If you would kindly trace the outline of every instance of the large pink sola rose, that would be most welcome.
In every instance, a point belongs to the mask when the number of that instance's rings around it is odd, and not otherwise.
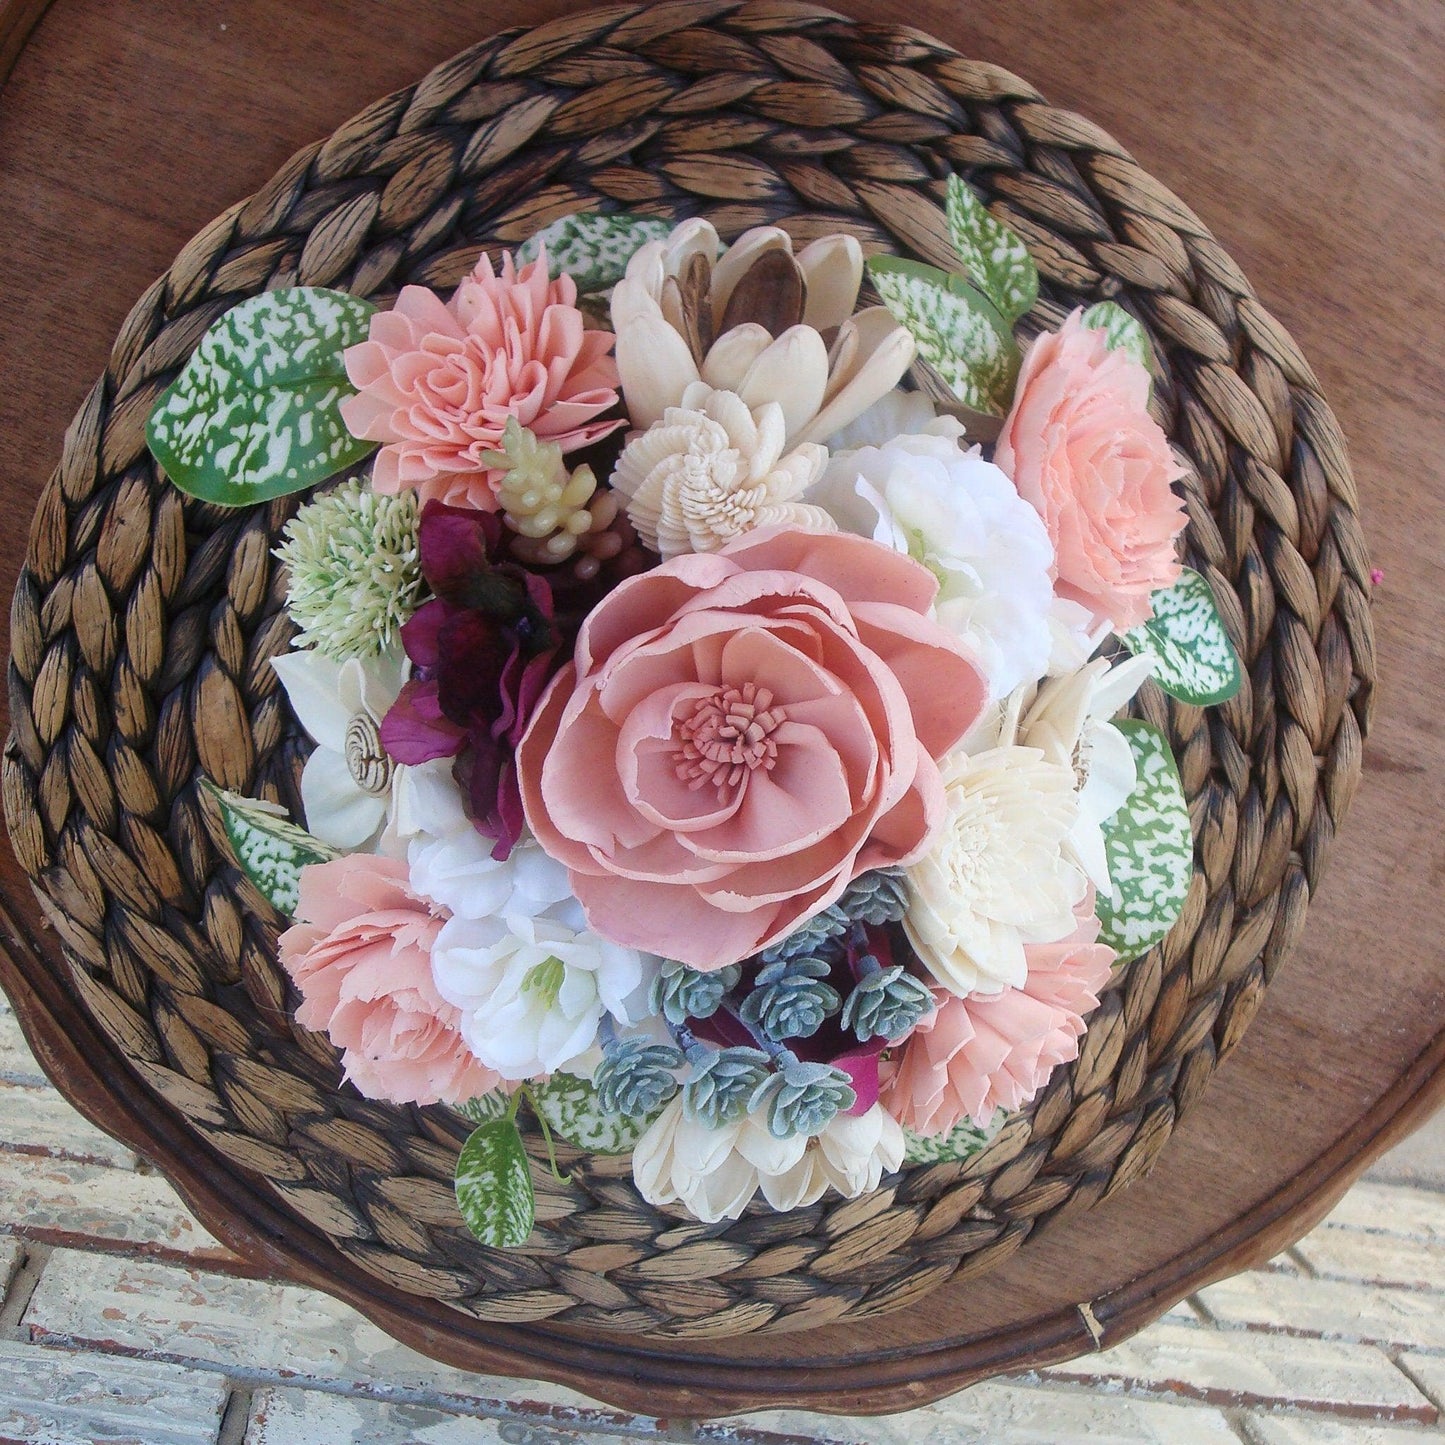
[[[279,937],[279,957],[304,996],[295,1017],[305,1027],[326,1033],[342,1051],[345,1074],[365,1096],[403,1103],[463,1102],[498,1087],[500,1076],[481,1064],[464,1044],[459,1030],[460,1012],[440,998],[432,979],[431,952],[446,915],[409,891],[406,863],[380,856],[355,854],[302,869],[297,924]]]
[[[617,402],[618,373],[610,354],[615,337],[609,332],[585,329],[572,277],[550,281],[545,248],[518,273],[508,253],[497,277],[486,254],[447,304],[426,287],[405,286],[392,309],[371,316],[368,340],[345,350],[347,375],[359,392],[339,404],[343,419],[354,436],[383,443],[374,463],[372,482],[377,491],[390,494],[415,488],[422,499],[490,511],[498,509],[494,486],[504,473],[484,465],[483,454],[500,448],[509,416],[566,452],[586,446],[625,423],[594,420]]]
[[[938,584],[923,566],[868,538],[776,529],[751,533],[714,554],[685,554],[621,584],[596,607],[581,629],[573,662],[554,679],[517,750],[527,821],[543,848],[566,865],[592,928],[612,940],[709,970],[726,966],[787,935],[800,921],[836,899],[859,872],[919,857],[944,811],[937,760],[963,736],[987,702],[986,679],[962,643],[927,615]]]
[[[1058,332],[1040,335],[1025,356],[1013,404],[996,447],[995,462],[1043,518],[1054,546],[1058,594],[1085,606],[1120,632],[1152,616],[1151,593],[1176,581],[1181,573],[1174,542],[1187,521],[1183,504],[1170,485],[1183,474],[1163,431],[1147,412],[1151,379],[1145,367],[1122,350],[1108,348],[1103,331],[1085,327],[1077,309]]]
[[[1100,928],[1091,893],[1076,911],[1077,927],[1058,942],[1025,946],[1029,974],[1024,984],[995,994],[961,997],[941,988],[933,989],[937,1008],[909,1036],[880,1094],[885,1107],[905,1126],[924,1136],[945,1135],[967,1118],[982,1128],[988,1126],[996,1109],[1014,1110],[1032,1099],[1058,1066],[1077,1058],[1085,1016],[1098,1006],[1098,993],[1110,977],[1115,951],[1096,941]]]

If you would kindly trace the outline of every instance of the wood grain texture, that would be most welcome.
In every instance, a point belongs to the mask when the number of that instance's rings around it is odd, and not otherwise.
[[[31,32],[52,0],[0,0],[0,87],[3,84],[28,39]]]
[[[1388,702],[1374,754],[1396,741],[1343,845],[1300,954],[1274,985],[1255,1027],[1149,1181],[1056,1231],[983,1280],[933,1297],[928,1307],[869,1324],[866,1346],[843,1326],[790,1338],[787,1365],[762,1369],[746,1340],[700,1346],[590,1339],[545,1326],[493,1331],[384,1298],[325,1250],[252,1241],[279,1269],[338,1274],[343,1292],[452,1357],[556,1375],[621,1400],[639,1368],[677,1408],[715,1409],[771,1400],[879,1410],[935,1395],[1003,1364],[1075,1353],[1091,1342],[1073,1302],[1090,1301],[1110,1340],[1127,1333],[1203,1277],[1237,1267],[1307,1226],[1391,1125],[1439,1095],[1439,973],[1435,948],[1431,804],[1418,776],[1431,766],[1431,708],[1438,709],[1439,601],[1423,585],[1439,500],[1412,494],[1399,480],[1440,450],[1440,417],[1430,409],[1419,318],[1439,314],[1439,276],[1428,269],[1430,166],[1439,167],[1438,33],[1405,7],[1367,32],[1360,11],[1332,14],[1313,36],[1294,37],[1284,7],[1244,6],[1225,20],[1161,5],[1140,6],[1126,27],[1111,7],[1050,5],[970,21],[967,33],[945,12],[909,15],[964,50],[1025,72],[1055,99],[1088,111],[1202,212],[1301,342],[1355,437],[1356,460],[1387,580],[1381,608],[1388,680],[1392,647],[1420,681],[1397,714]],[[117,37],[88,5],[60,0],[0,105],[0,142],[19,164],[0,184],[13,222],[2,238],[9,273],[36,279],[6,307],[17,339],[3,343],[12,373],[34,381],[3,397],[0,481],[16,502],[3,549],[9,584],[40,476],[130,300],[198,225],[264,179],[291,147],[326,132],[361,104],[474,38],[444,4],[381,15],[376,34],[359,38],[332,17],[280,17],[260,3],[233,12],[234,42],[203,34],[158,6]],[[223,1203],[172,1123],[148,1117],[148,1147],[218,1212]],[[64,1078],[82,1082],[102,1043],[52,1039],[42,1058]],[[129,103],[79,112],[69,102],[98,59]],[[45,962],[32,958],[23,986],[12,962],[7,973],[34,1031],[43,1007]],[[1303,43],[1312,65],[1300,76],[1265,61]],[[121,1084],[92,1077],[91,1107],[104,1114]],[[10,872],[18,929],[37,927]],[[1385,106],[1390,124],[1362,133],[1362,116]],[[204,148],[186,142],[200,115],[212,126]],[[35,338],[42,337],[48,366],[37,375]],[[1358,985],[1361,958],[1370,960],[1370,988]],[[1088,23],[1091,44],[1080,46],[1072,27]],[[1373,207],[1392,220],[1381,235]]]

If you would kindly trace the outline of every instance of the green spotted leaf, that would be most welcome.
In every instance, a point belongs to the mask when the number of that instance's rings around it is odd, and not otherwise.
[[[990,415],[1003,416],[1011,399],[1021,357],[1009,326],[990,301],[962,278],[906,258],[879,256],[868,261],[869,272],[877,293],[896,320],[912,334],[921,359],[929,363],[957,400],[974,410]]]
[[[541,243],[546,245],[550,272],[554,277],[564,273],[573,277],[580,296],[605,292],[622,279],[631,256],[645,243],[666,237],[674,227],[666,220],[627,213],[579,213],[554,221],[523,244],[516,256],[518,266],[536,258]]]
[[[1137,784],[1123,805],[1102,827],[1113,897],[1098,894],[1097,907],[1102,926],[1099,941],[1115,950],[1121,963],[1144,953],[1166,935],[1181,913],[1192,878],[1194,850],[1191,823],[1175,761],[1164,733],[1146,722],[1126,718],[1114,724],[1128,740],[1137,768]]]
[[[538,1112],[559,1136],[576,1147],[595,1153],[618,1154],[629,1152],[661,1110],[648,1117],[635,1119],[601,1110],[591,1081],[566,1073],[555,1073],[547,1081],[532,1085],[534,1104]]]
[[[475,1123],[482,1123],[504,1117],[509,1111],[511,1101],[506,1093],[500,1089],[496,1089],[486,1094],[470,1099],[456,1106],[457,1112]]]
[[[1122,640],[1134,653],[1155,659],[1154,679],[1168,694],[1199,707],[1217,704],[1237,694],[1242,682],[1242,665],[1219,614],[1211,586],[1204,576],[1185,568],[1175,584],[1152,595],[1153,617],[1122,635]]]
[[[1032,307],[1038,295],[1039,283],[1037,269],[1021,237],[991,215],[975,192],[959,176],[951,175],[947,183],[946,216],[953,243],[971,280],[1010,324]]]
[[[173,483],[188,494],[225,506],[249,505],[309,488],[367,457],[377,444],[352,437],[340,416],[339,403],[354,393],[343,364],[344,349],[366,339],[374,305],[344,293],[320,288],[293,288],[264,293],[241,302],[213,325],[175,381],[158,399],[147,422],[147,444]]]
[[[1087,309],[1080,320],[1086,328],[1103,330],[1108,348],[1124,351],[1147,369],[1150,365],[1151,351],[1144,328],[1133,316],[1113,301],[1102,301]]]
[[[299,903],[299,878],[302,867],[340,857],[338,851],[290,821],[282,808],[262,800],[244,798],[207,782],[202,784],[217,802],[231,849],[240,868],[277,910],[289,918],[294,916]]]
[[[948,1133],[930,1137],[921,1136],[905,1127],[905,1164],[926,1164],[967,1159],[981,1151],[1001,1130],[1008,1116],[997,1110],[988,1128],[980,1128],[966,1120]]]
[[[535,1223],[535,1197],[528,1160],[519,1130],[511,1114],[480,1124],[463,1145],[456,1167],[455,1192],[462,1218],[473,1235],[483,1244],[496,1248],[516,1248],[525,1244]]]

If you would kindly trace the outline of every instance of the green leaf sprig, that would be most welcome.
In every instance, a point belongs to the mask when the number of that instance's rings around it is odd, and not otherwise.
[[[945,210],[950,234],[966,276],[903,258],[882,255],[868,261],[869,275],[885,306],[913,337],[921,360],[931,367],[956,402],[977,413],[1002,417],[1011,401],[1021,360],[1012,325],[1036,301],[1039,284],[1037,270],[1021,237],[990,215],[979,198],[957,175],[948,177]]]
[[[377,445],[352,436],[341,417],[340,402],[356,393],[345,373],[343,351],[367,338],[374,305],[345,293],[321,288],[287,288],[250,297],[229,311],[210,328],[179,375],[154,404],[145,429],[149,448],[172,482],[189,495],[224,506],[250,505],[305,490],[362,461]]]
[[[1155,592],[1151,599],[1153,614],[1146,622],[1121,634],[1121,640],[1133,653],[1154,658],[1154,679],[1165,692],[1182,701],[1200,707],[1218,704],[1236,695],[1243,681],[1242,663],[1225,627],[1208,580],[1195,570],[1185,568],[1173,586]]]
[[[605,214],[590,212],[565,216],[553,222],[522,244],[515,257],[518,267],[535,259],[545,243],[552,275],[569,274],[576,284],[579,297],[598,296],[610,290],[624,276],[629,259],[648,241],[664,239],[672,230],[672,223],[663,219],[622,212]]]
[[[1134,790],[1102,828],[1113,896],[1097,895],[1097,910],[1102,925],[1098,941],[1114,949],[1121,964],[1143,954],[1166,935],[1181,914],[1193,875],[1194,846],[1191,823],[1178,771],[1167,737],[1151,723],[1126,718],[1114,724],[1129,742],[1138,773]]]
[[[455,1192],[459,1210],[468,1230],[483,1244],[493,1248],[519,1248],[527,1242],[535,1223],[535,1194],[527,1155],[515,1117],[527,1090],[516,1090],[504,1115],[481,1122],[464,1143],[458,1158],[455,1175]]]
[[[299,880],[302,867],[341,857],[339,851],[295,824],[276,805],[257,799],[245,798],[203,780],[202,787],[216,801],[231,850],[239,867],[269,902],[285,917],[294,918],[299,903]]]

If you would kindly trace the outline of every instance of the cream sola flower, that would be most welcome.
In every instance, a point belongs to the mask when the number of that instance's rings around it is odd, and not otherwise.
[[[696,382],[736,393],[749,408],[775,401],[782,410],[788,447],[820,441],[862,413],[899,382],[915,355],[912,338],[882,306],[853,314],[863,273],[862,248],[846,234],[819,238],[794,256],[788,233],[771,226],[748,231],[719,257],[720,241],[711,223],[695,218],[681,224],[666,239],[646,244],[631,257],[625,278],[614,288],[611,305],[617,363],[628,413],[635,427],[648,428]]]
[[[858,1116],[838,1114],[814,1137],[797,1134],[781,1139],[772,1134],[760,1114],[748,1114],[718,1126],[689,1115],[681,1095],[673,1100],[633,1147],[633,1178],[639,1191],[649,1203],[660,1206],[679,1203],[704,1224],[738,1218],[760,1189],[774,1210],[786,1211],[815,1203],[830,1187],[848,1199],[877,1188],[883,1175],[902,1166],[905,1143],[900,1124],[877,1103]]]
[[[409,668],[404,654],[397,648],[373,656],[339,661],[314,649],[297,650],[272,659],[272,665],[286,690],[294,714],[316,745],[303,770],[301,790],[307,828],[317,837],[338,848],[363,851],[378,843],[393,807],[398,776],[408,771],[389,758],[379,740],[379,724],[399,693]]]
[[[822,507],[843,530],[868,536],[924,563],[940,582],[934,609],[939,621],[971,646],[988,679],[991,697],[1000,698],[1044,672],[1050,659],[1053,550],[1041,520],[999,469],[983,459],[979,449],[961,450],[957,430],[944,429],[934,434],[901,435],[882,446],[868,446],[835,456],[807,498]]]
[[[737,394],[694,382],[683,391],[679,406],[668,406],[659,422],[633,437],[620,456],[611,479],[613,488],[627,498],[627,514],[643,541],[666,560],[685,552],[714,552],[748,529],[789,525],[810,530],[835,530],[833,520],[824,510],[797,501],[820,474],[828,456],[823,447],[805,442],[784,457],[785,426],[782,408],[774,401],[751,409]]]
[[[426,795],[424,829],[411,839],[408,855],[411,887],[452,911],[432,946],[432,970],[439,995],[461,1012],[460,1033],[477,1058],[507,1080],[520,1080],[565,1069],[587,1073],[595,1059],[594,1043],[604,1016],[627,1028],[647,1015],[646,997],[660,961],[604,939],[586,928],[580,905],[572,897],[565,868],[525,838],[504,862],[492,858],[490,840],[483,838],[464,815],[456,788],[438,787]]]
[[[1113,665],[1099,657],[1073,673],[1043,681],[1031,699],[1025,693],[1016,733],[1017,743],[1040,750],[1047,759],[1072,769],[1077,787],[1078,813],[1065,845],[1067,854],[1105,895],[1111,888],[1102,828],[1134,790],[1137,778],[1134,756],[1124,735],[1109,722],[1135,694],[1152,670],[1153,659],[1136,655]]]
[[[956,994],[993,993],[1023,984],[1027,976],[1026,944],[1056,941],[1075,928],[1074,907],[1086,895],[1087,878],[1065,853],[1079,811],[1073,770],[1032,747],[1002,746],[972,756],[956,751],[942,765],[946,812],[929,852],[908,870],[909,904],[903,925],[918,957],[938,981]]]

